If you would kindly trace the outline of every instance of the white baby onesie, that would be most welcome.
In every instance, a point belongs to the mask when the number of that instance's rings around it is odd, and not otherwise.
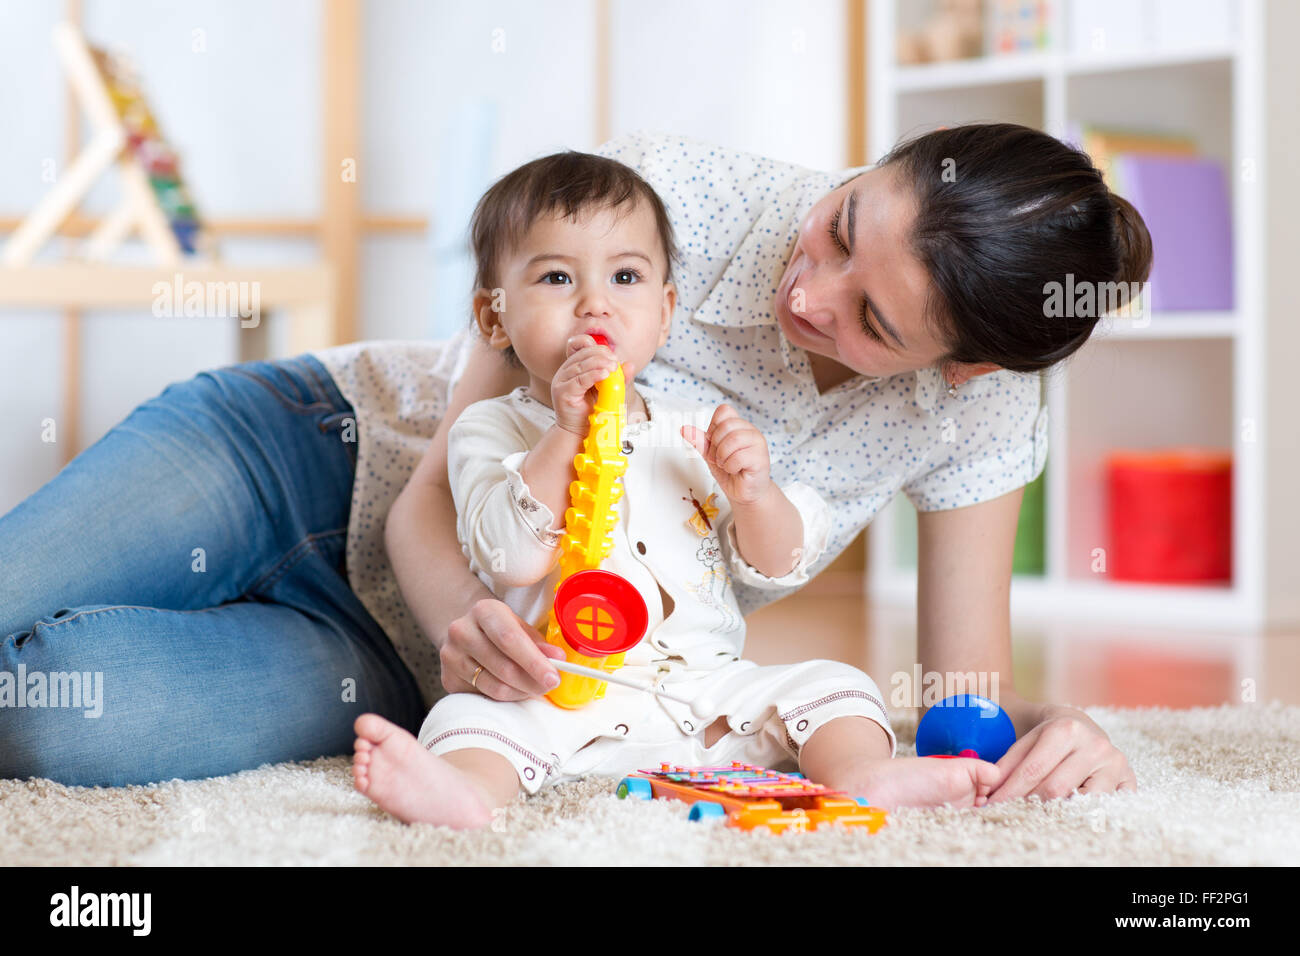
[[[512,760],[527,791],[586,773],[617,774],[666,761],[685,764],[738,760],[772,766],[797,759],[799,747],[824,723],[839,716],[864,716],[878,723],[897,748],[879,690],[867,674],[832,660],[766,668],[741,659],[745,625],[734,594],[733,577],[755,588],[789,589],[807,583],[807,570],[824,550],[832,521],[826,503],[812,487],[795,481],[782,489],[803,518],[803,540],[788,575],[771,579],[744,561],[737,548],[730,506],[702,458],[680,434],[683,423],[706,429],[714,410],[680,401],[641,386],[650,420],[625,426],[622,449],[628,460],[611,552],[600,567],[624,576],[645,599],[649,616],[646,639],[626,654],[622,674],[670,688],[681,697],[709,699],[713,713],[698,716],[688,706],[610,684],[604,698],[576,711],[560,708],[543,699],[502,703],[478,694],[452,694],[435,705],[420,732],[420,742],[436,754],[469,747],[493,750]],[[530,493],[518,471],[529,450],[555,422],[554,412],[519,388],[506,396],[475,403],[463,412],[449,433],[448,467],[461,545],[478,577],[523,619],[543,628],[559,575],[560,520]],[[724,716],[731,731],[712,749],[703,748],[703,729]],[[667,616],[660,588],[672,603]]]

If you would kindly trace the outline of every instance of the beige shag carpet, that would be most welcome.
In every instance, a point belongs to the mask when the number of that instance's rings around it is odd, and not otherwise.
[[[688,822],[680,802],[619,800],[613,794],[615,779],[594,778],[563,786],[508,807],[490,829],[468,833],[395,821],[352,789],[350,761],[343,757],[269,766],[221,778],[112,789],[67,787],[45,780],[0,780],[0,865],[579,865],[617,860],[620,865],[1252,865],[1295,865],[1300,859],[1300,708],[1273,703],[1187,710],[1087,710],[1129,759],[1138,779],[1138,792],[1042,801],[1032,797],[976,810],[899,809],[881,832],[841,831],[771,836]],[[902,754],[911,752],[916,720],[903,715],[895,721]]]

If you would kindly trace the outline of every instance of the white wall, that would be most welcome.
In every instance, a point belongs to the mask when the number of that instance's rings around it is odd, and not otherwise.
[[[430,236],[370,236],[362,242],[360,333],[363,338],[444,337],[467,320],[469,265],[463,250],[468,216],[489,182],[523,161],[562,148],[595,148],[594,0],[434,0],[370,0],[365,6],[363,49],[363,155],[358,158],[358,185],[368,212],[430,216]],[[178,151],[201,214],[210,217],[314,217],[320,212],[320,6],[316,0],[182,0],[170,4],[120,0],[84,0],[85,31],[93,43],[127,49],[135,59],[162,130]],[[611,135],[642,127],[671,130],[823,169],[844,166],[844,46],[841,0],[715,0],[711,2],[611,0]],[[235,326],[226,319],[158,319],[147,314],[104,312],[83,319],[82,448],[167,384],[236,360]],[[63,4],[0,0],[0,62],[8,79],[0,94],[0,215],[23,216],[50,186],[40,178],[45,160],[63,168],[63,86],[49,34]],[[61,323],[56,313],[0,310],[0,514],[58,473],[58,449],[39,440],[41,418],[60,416]],[[233,262],[309,262],[317,253],[312,239],[240,239],[222,242],[222,254]],[[106,181],[92,196],[88,211],[103,212],[116,196],[115,184]]]
[[[714,2],[695,0],[614,0],[612,22],[612,134],[642,127],[670,130],[816,168],[845,167],[845,48],[842,0],[765,0]]]

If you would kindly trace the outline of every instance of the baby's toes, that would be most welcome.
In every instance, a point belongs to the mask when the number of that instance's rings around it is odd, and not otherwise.
[[[982,806],[1000,778],[1000,772],[994,765],[982,760],[969,758],[961,758],[944,762],[953,765],[952,771],[960,778],[953,783],[960,789],[965,804],[969,806]]]
[[[1002,769],[995,764],[984,760],[977,760],[973,759],[967,761],[971,766],[971,775],[976,788],[976,795],[986,797],[1002,782],[1004,775]]]
[[[352,762],[353,773],[355,778],[362,780],[368,777],[372,760],[372,756],[371,749],[367,746],[364,750],[360,749],[355,753]]]
[[[943,802],[951,806],[969,807],[975,806],[978,795],[979,778],[977,765],[980,761],[967,758],[943,759],[943,788],[946,796]]]

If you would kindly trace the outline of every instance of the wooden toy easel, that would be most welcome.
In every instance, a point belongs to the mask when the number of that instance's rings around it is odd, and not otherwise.
[[[159,135],[150,110],[124,62],[88,45],[80,31],[70,23],[59,23],[54,29],[54,43],[75,97],[90,122],[91,133],[89,141],[54,186],[23,221],[4,247],[2,261],[6,266],[26,266],[76,209],[96,182],[115,163],[125,192],[119,205],[92,231],[81,252],[84,259],[104,262],[127,237],[137,232],[152,252],[156,265],[176,265],[185,253],[202,251],[209,261],[214,257],[205,240],[177,167],[175,156]],[[174,197],[171,217],[164,209],[162,196]]]
[[[146,311],[157,307],[157,289],[189,287],[257,288],[262,312],[281,317],[249,327],[241,313],[237,345],[239,361],[272,358],[271,324],[281,329],[275,351],[285,356],[340,344],[334,268],[326,261],[281,266],[239,265],[219,261],[181,183],[176,156],[161,139],[136,81],[124,64],[91,47],[73,24],[58,24],[53,39],[69,85],[71,108],[88,116],[91,131],[86,146],[69,163],[54,186],[19,223],[0,249],[0,319],[8,309],[62,310],[64,322],[64,391],[60,425],[62,461],[70,461],[80,448],[80,309]],[[122,202],[103,219],[76,215],[76,210],[96,182],[115,165],[124,188]],[[77,220],[93,224],[73,256],[38,262],[35,257],[56,233],[76,232]],[[136,232],[152,253],[148,263],[109,262],[112,253]]]

